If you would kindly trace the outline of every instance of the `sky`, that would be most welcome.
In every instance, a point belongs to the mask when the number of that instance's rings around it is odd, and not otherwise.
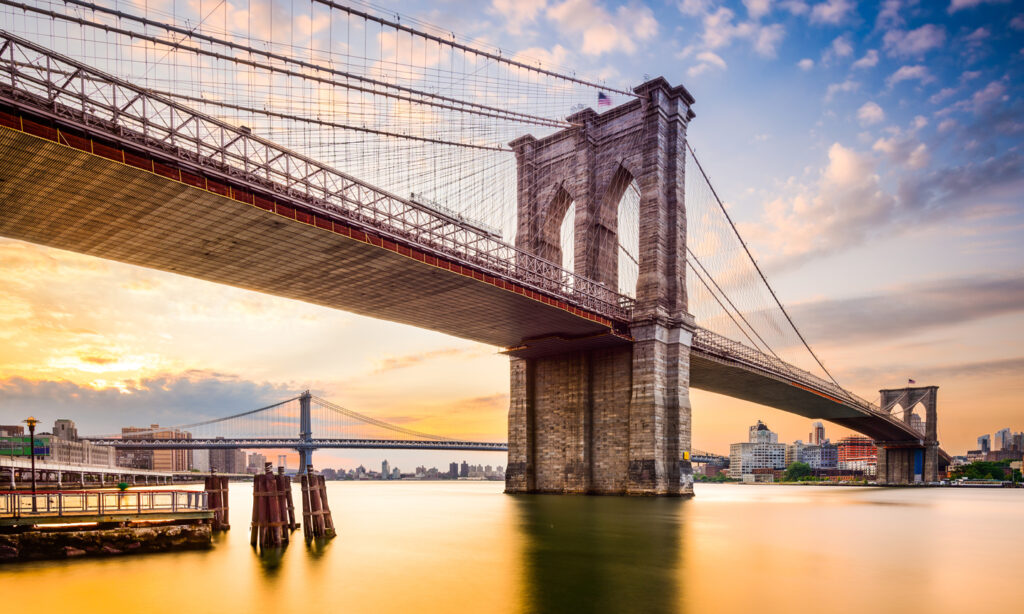
[[[688,137],[744,237],[811,345],[843,386],[870,400],[912,378],[920,385],[938,385],[939,441],[951,454],[973,449],[976,436],[1005,427],[1024,431],[1024,160],[1020,147],[1024,133],[1024,3],[975,0],[870,2],[778,0],[648,2],[496,0],[488,2],[408,2],[383,6],[391,12],[447,28],[458,36],[615,85],[634,85],[653,75],[687,87],[696,100]],[[83,433],[108,432],[124,425],[179,424],[258,407],[307,389],[353,410],[422,431],[469,439],[504,440],[507,425],[509,360],[497,348],[325,308],[7,239],[0,241],[0,423],[15,423],[32,413],[48,426],[58,417],[73,418]],[[723,453],[761,418],[786,441],[807,437],[812,421],[781,411],[695,390],[693,398],[693,447]],[[384,456],[404,470],[465,459],[475,464],[505,464],[500,453],[444,453],[318,452],[318,462],[330,466],[378,465]],[[826,424],[833,440],[850,433]]]

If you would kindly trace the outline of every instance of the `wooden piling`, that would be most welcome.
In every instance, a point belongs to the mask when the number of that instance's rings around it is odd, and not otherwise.
[[[336,534],[327,498],[325,480],[322,476],[314,475],[312,465],[308,465],[305,474],[301,477],[303,504],[303,519],[304,535],[307,541],[320,537],[333,538]]]
[[[225,531],[230,529],[229,516],[228,489],[228,481],[227,477],[214,475],[212,474],[204,479],[204,489],[207,494],[207,501],[209,510],[213,512],[214,516],[211,527],[213,531]]]
[[[287,504],[284,491],[279,487],[278,476],[272,475],[272,463],[266,463],[264,473],[254,476],[253,522],[251,530],[250,541],[253,546],[259,545],[260,549],[284,546],[289,540],[288,532],[285,527],[288,523],[286,516],[287,512]]]
[[[295,519],[295,515],[294,504],[292,495],[291,480],[284,473],[284,467],[278,467],[278,473],[277,478],[278,488],[283,494],[281,499],[282,511],[281,517],[283,521],[286,521],[286,528],[290,531],[294,531],[299,526]]]

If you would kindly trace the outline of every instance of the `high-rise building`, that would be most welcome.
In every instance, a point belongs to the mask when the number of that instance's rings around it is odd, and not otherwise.
[[[991,435],[985,434],[977,438],[978,450],[980,450],[983,454],[989,452],[991,449]]]
[[[825,440],[825,431],[823,423],[820,421],[815,421],[812,426],[813,427],[808,440],[810,445],[821,445]]]
[[[190,471],[192,463],[192,454],[190,450],[135,450],[118,452],[118,464],[120,465],[159,471]],[[191,433],[168,428],[161,429],[156,423],[147,428],[127,427],[122,427],[122,439],[192,439]]]
[[[261,474],[265,472],[266,455],[258,453],[253,453],[248,455],[246,467],[246,472],[252,474]]]
[[[1012,434],[1010,428],[1004,428],[996,431],[994,438],[994,443],[998,450],[1010,450],[1012,447]]]
[[[453,478],[457,478],[459,474],[459,467],[456,462],[452,462],[449,466],[449,477]]]
[[[778,436],[769,429],[760,419],[756,424],[750,427],[748,435],[748,442],[732,444],[730,448],[730,477],[737,479],[745,479],[744,475],[753,477],[755,469],[785,470],[786,445],[778,443]]]
[[[59,419],[54,422],[53,434],[56,438],[68,441],[78,441],[78,436],[77,429],[74,422],[69,419]]]
[[[778,443],[778,438],[777,434],[771,431],[762,421],[758,420],[756,424],[749,427],[748,443]]]
[[[227,448],[223,449],[210,449],[209,460],[211,470],[222,473],[246,473],[246,456],[243,450],[236,448]]]
[[[390,470],[388,461],[386,459],[382,461],[381,468],[381,479],[385,480],[390,479],[391,475],[391,471]]]
[[[467,462],[463,461],[460,468],[459,477],[469,477],[469,466]]]
[[[397,480],[401,479],[401,475],[400,471],[398,467],[394,467],[392,470],[391,475],[391,479],[393,480]]]

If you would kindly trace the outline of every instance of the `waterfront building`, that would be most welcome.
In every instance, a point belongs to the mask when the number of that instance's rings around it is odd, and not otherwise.
[[[386,459],[382,461],[381,468],[381,473],[382,479],[390,479],[391,472],[390,470],[388,461]]]
[[[836,469],[838,466],[838,450],[836,445],[826,440],[820,447],[820,469]]]
[[[397,480],[401,479],[401,475],[400,471],[398,467],[394,467],[391,472],[391,479],[393,480]]]
[[[983,454],[989,452],[991,449],[991,435],[985,434],[977,438],[977,442],[978,448]]]
[[[756,424],[749,427],[748,443],[778,443],[778,438],[777,434],[771,431],[762,421],[758,420]]]
[[[0,425],[0,437],[19,437],[25,435],[24,427],[20,425]]]
[[[209,450],[194,450],[192,456],[192,469],[202,473],[208,473],[210,470],[210,461]]]
[[[39,460],[63,464],[86,465],[101,467],[114,467],[116,462],[116,455],[113,448],[97,445],[90,442],[80,440],[74,422],[66,419],[60,419],[55,422],[53,433],[39,433],[35,435],[35,443],[36,455]],[[30,436],[23,435],[0,436],[0,455],[29,456]],[[17,429],[10,427],[2,427],[5,432],[17,433]]]
[[[223,473],[246,473],[246,456],[243,450],[236,448],[228,448],[226,449],[210,449],[209,456],[210,470]]]
[[[459,473],[459,477],[468,478],[469,476],[469,466],[467,462],[463,461],[460,468]]]
[[[841,439],[837,444],[837,463],[838,469],[861,471],[866,475],[875,475],[877,463],[877,450],[872,439],[860,436],[851,436]]]
[[[246,467],[246,473],[255,474],[260,474],[264,472],[266,460],[266,456],[264,454],[256,453],[252,453],[248,455],[248,459]]]
[[[453,478],[457,478],[459,474],[459,467],[456,462],[452,462],[449,466],[449,477]]]
[[[785,469],[786,453],[786,445],[778,443],[778,436],[759,420],[756,424],[750,427],[748,435],[748,442],[735,443],[730,446],[730,477],[737,479],[748,479],[743,476],[751,476],[755,475],[754,469],[781,470]],[[770,474],[758,471],[758,475],[768,475]]]
[[[118,465],[136,468],[170,472],[177,471],[182,472],[190,470],[192,465],[192,450],[124,450],[118,452]],[[192,439],[191,433],[169,428],[162,428],[157,424],[152,424],[149,428],[125,427],[121,429],[122,439]]]

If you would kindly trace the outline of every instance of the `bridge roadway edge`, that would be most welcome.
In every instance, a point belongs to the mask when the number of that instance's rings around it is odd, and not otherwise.
[[[500,347],[516,347],[524,339],[560,335],[571,337],[609,334],[616,323],[550,296],[348,225],[280,203],[281,194],[271,200],[177,168],[178,180],[167,176],[167,165],[124,149],[118,149],[0,111],[0,235],[298,300],[429,329]],[[59,186],[45,189],[24,184],[27,174],[48,173]],[[298,254],[288,247],[298,244],[307,248]],[[162,206],[142,201],[164,198]],[[247,248],[240,239],[254,243]],[[314,255],[308,247],[320,248]]]

